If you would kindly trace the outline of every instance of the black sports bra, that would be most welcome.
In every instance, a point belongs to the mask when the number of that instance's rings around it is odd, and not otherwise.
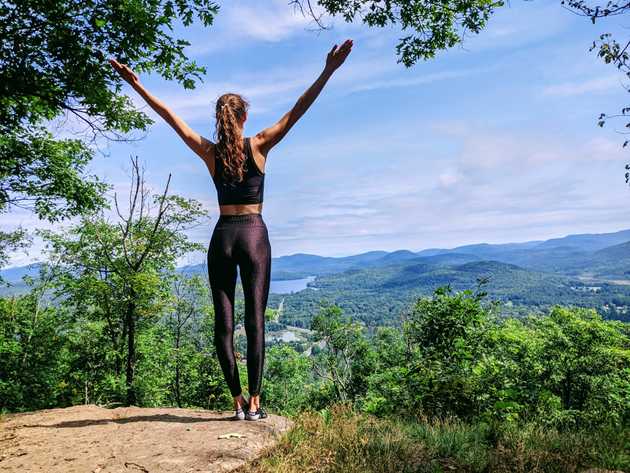
[[[219,205],[236,204],[250,204],[263,202],[264,184],[265,173],[260,171],[253,157],[250,142],[250,138],[244,138],[244,150],[246,157],[245,166],[246,170],[243,181],[231,184],[224,182],[222,178],[223,165],[222,160],[215,156],[215,173],[213,177],[218,196]]]

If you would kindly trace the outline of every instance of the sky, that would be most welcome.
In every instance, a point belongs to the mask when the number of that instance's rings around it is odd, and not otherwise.
[[[214,130],[214,102],[223,92],[240,92],[251,104],[244,134],[249,137],[276,122],[320,74],[330,47],[352,37],[355,46],[345,63],[336,71],[309,110],[267,157],[263,217],[269,230],[273,257],[302,253],[341,257],[373,250],[447,248],[480,242],[500,243],[547,239],[577,233],[604,233],[630,228],[627,200],[630,190],[623,179],[629,151],[622,149],[624,121],[612,121],[603,127],[596,126],[599,113],[617,114],[627,101],[623,75],[588,49],[599,34],[610,31],[626,35],[623,15],[594,24],[562,7],[559,1],[515,1],[496,11],[485,30],[456,47],[409,68],[397,63],[395,46],[402,34],[398,27],[374,28],[325,16],[329,29],[320,32],[285,0],[223,2],[212,27],[178,28],[175,32],[192,43],[185,52],[208,71],[194,91],[155,75],[140,74],[141,82],[203,136],[211,138]],[[148,184],[158,193],[172,173],[170,192],[202,202],[212,218],[189,232],[190,239],[208,245],[219,211],[215,188],[205,165],[127,84],[123,90],[156,122],[139,142],[104,143],[88,170],[113,185],[113,192],[126,196],[129,188],[130,156],[137,155],[145,166]],[[31,213],[15,209],[0,216],[0,228],[10,230],[21,224],[27,228],[57,228],[78,223],[74,220],[54,225],[38,221]],[[9,266],[17,266],[42,259],[42,242],[36,239],[31,250],[13,253]],[[200,252],[181,258],[180,265],[202,263],[206,254]]]

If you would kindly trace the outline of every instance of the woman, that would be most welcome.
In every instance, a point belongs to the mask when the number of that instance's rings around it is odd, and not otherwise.
[[[216,102],[216,129],[214,142],[199,135],[161,101],[147,91],[140,83],[138,76],[127,66],[111,58],[111,65],[179,135],[184,141],[205,163],[213,179],[218,195],[220,215],[212,235],[208,251],[208,269],[215,314],[215,344],[222,371],[234,399],[235,419],[257,420],[268,416],[260,406],[260,396],[264,359],[264,318],[269,292],[271,261],[271,251],[266,224],[261,216],[266,162],[269,152],[286,134],[311,105],[335,70],[343,64],[353,45],[352,40],[347,40],[339,47],[335,44],[327,55],[324,69],[315,81],[298,100],[291,110],[282,116],[277,123],[248,138],[244,138],[243,128],[247,118],[248,102],[238,94],[230,93],[222,95]],[[245,301],[245,327],[247,339],[247,367],[250,399],[246,400],[242,395],[238,370],[233,347],[234,298],[238,267],[240,272]]]

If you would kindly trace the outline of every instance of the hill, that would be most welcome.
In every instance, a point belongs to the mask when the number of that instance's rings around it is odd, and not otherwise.
[[[583,273],[588,276],[602,276],[623,277],[630,260],[630,245],[623,245],[630,242],[630,229],[611,233],[569,235],[544,241],[530,241],[519,243],[493,244],[485,243],[459,246],[451,249],[432,248],[415,252],[403,249],[390,252],[378,250],[342,257],[331,257],[300,253],[273,258],[272,263],[272,278],[276,280],[301,278],[313,275],[318,276],[344,272],[345,270],[384,266],[399,262],[410,261],[424,257],[426,262],[458,263],[487,260],[492,260],[520,266],[527,269],[578,276]],[[23,275],[37,276],[38,263],[29,266],[9,268],[0,271],[0,275],[10,282],[19,282]],[[205,270],[203,265],[189,265],[179,269],[185,273],[199,273]],[[616,256],[611,258],[611,252],[615,252]]]
[[[272,279],[277,280],[317,276],[307,289],[290,295],[270,294],[269,307],[282,307],[282,322],[304,328],[310,327],[310,319],[324,300],[337,303],[348,313],[362,320],[369,326],[379,324],[394,324],[411,301],[419,295],[429,295],[437,286],[449,284],[456,289],[474,288],[479,278],[490,278],[486,289],[491,297],[505,303],[508,312],[519,314],[530,308],[543,310],[554,304],[571,304],[596,308],[607,317],[627,319],[630,305],[630,239],[630,230],[611,233],[574,235],[543,241],[532,241],[520,243],[465,245],[450,249],[433,248],[416,252],[404,249],[391,252],[373,251],[342,257],[328,257],[302,253],[274,258],[272,262]],[[13,268],[0,273],[8,279],[28,273],[27,268]],[[205,273],[206,268],[200,264],[179,269],[186,274]],[[16,287],[3,292],[19,292],[25,288],[17,282]]]
[[[460,290],[474,288],[479,278],[490,278],[484,287],[490,298],[504,303],[504,312],[516,315],[533,311],[544,311],[556,304],[574,305],[597,308],[604,316],[627,319],[624,307],[630,306],[630,286],[602,282],[596,284],[559,274],[530,270],[513,264],[496,261],[475,261],[456,264],[435,260],[436,256],[422,257],[391,265],[349,270],[339,273],[318,276],[310,288],[293,294],[270,294],[271,307],[283,301],[283,315],[280,321],[307,329],[310,325],[310,319],[324,300],[338,304],[348,314],[371,329],[381,325],[398,325],[400,318],[418,296],[429,295],[439,286],[450,284],[453,289]]]

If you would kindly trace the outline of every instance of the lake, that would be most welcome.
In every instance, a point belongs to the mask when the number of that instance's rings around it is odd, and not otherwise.
[[[271,280],[270,285],[270,293],[279,294],[288,294],[306,289],[308,283],[314,280],[316,276],[308,276],[308,277],[299,279],[283,280]]]

